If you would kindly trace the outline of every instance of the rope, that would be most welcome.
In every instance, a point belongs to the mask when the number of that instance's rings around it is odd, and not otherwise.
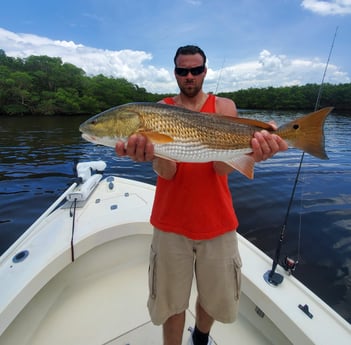
[[[71,239],[70,243],[71,251],[71,261],[74,262],[75,260],[74,245],[74,241],[75,223],[75,219],[77,204],[77,199],[74,199],[74,200],[71,205],[70,214],[70,215],[72,218],[72,222]],[[72,210],[73,208],[73,212]]]

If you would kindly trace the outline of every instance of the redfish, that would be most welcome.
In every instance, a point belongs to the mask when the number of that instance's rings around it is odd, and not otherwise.
[[[279,136],[291,146],[322,159],[328,159],[324,146],[324,123],[327,115],[332,111],[332,107],[324,108],[285,124],[275,130],[271,125],[257,120],[224,116],[217,114],[201,113],[174,106],[157,103],[130,103],[109,109],[89,119],[79,126],[79,130],[83,133],[82,137],[92,143],[115,147],[116,143],[121,140],[126,142],[131,134],[140,134],[144,136],[154,144],[155,156],[181,162],[200,162],[221,161],[225,162],[249,178],[253,178],[254,165],[255,161],[248,153],[252,152],[250,143],[253,135],[256,131],[266,130]]]

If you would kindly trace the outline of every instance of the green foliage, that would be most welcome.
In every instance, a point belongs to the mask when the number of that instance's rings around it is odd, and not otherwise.
[[[4,51],[0,49],[0,115],[22,115],[35,114],[40,115],[73,114],[87,114],[91,115],[120,104],[143,101],[156,102],[169,95],[148,93],[145,89],[133,84],[122,78],[115,78],[99,75],[91,77],[87,76],[83,70],[69,63],[63,63],[61,58],[44,56],[30,56],[24,59],[7,57]],[[275,88],[271,87],[258,89],[254,88],[218,94],[233,99],[239,108],[256,109],[309,109],[313,108],[317,98],[319,86],[315,84],[309,84],[302,86],[283,87]],[[351,84],[343,84],[337,85],[325,84],[322,89],[321,106],[333,106],[338,110],[351,110]]]
[[[251,88],[234,92],[219,93],[219,96],[231,98],[236,104],[238,108],[249,109],[291,110],[313,109],[317,100],[318,94],[320,90],[320,86],[316,84],[307,84],[302,86],[282,87],[272,88],[274,87],[262,88]],[[320,107],[331,106],[340,111],[351,111],[351,83],[338,85],[324,84],[321,89]]]
[[[62,62],[61,58],[53,58],[46,56],[33,56],[23,59],[8,57],[0,48],[0,115],[22,115],[33,114],[37,115],[76,114],[94,114],[120,104],[139,101],[154,101],[156,96],[149,93],[143,88],[133,84],[122,78],[109,78],[102,75],[91,77],[87,76],[83,70],[71,64]]]

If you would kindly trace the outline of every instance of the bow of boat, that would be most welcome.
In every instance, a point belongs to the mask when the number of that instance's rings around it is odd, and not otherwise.
[[[83,187],[74,186],[59,198],[59,202],[42,215],[0,258],[0,340],[1,344],[105,344],[161,344],[161,329],[152,325],[146,307],[148,262],[152,231],[149,221],[154,195],[155,187],[141,182],[110,176],[96,182],[87,200],[74,201],[74,197],[83,193]],[[239,235],[239,245],[243,263],[242,276],[243,280],[239,316],[235,324],[225,325],[216,322],[211,333],[216,344],[232,344],[239,341],[248,344],[329,344],[337,338],[338,344],[348,344],[351,334],[350,325],[301,283],[291,276],[286,276],[283,283],[277,287],[267,284],[262,275],[271,267],[271,259],[245,239]],[[186,320],[187,327],[194,325],[194,308],[196,296],[196,286],[194,284]],[[298,306],[308,306],[312,319]],[[184,330],[184,345],[189,334]],[[283,269],[278,266],[280,273],[285,275]]]

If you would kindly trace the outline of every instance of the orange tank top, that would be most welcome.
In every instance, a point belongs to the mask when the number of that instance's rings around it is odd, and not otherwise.
[[[238,225],[238,221],[233,206],[232,197],[229,189],[227,175],[219,175],[214,171],[212,162],[207,163],[177,163],[177,172],[172,180],[168,180],[158,177],[154,203],[150,221],[153,226],[163,231],[176,233],[187,237],[194,240],[201,240],[210,239],[236,229]],[[202,112],[215,113],[215,95],[209,95],[201,110]],[[164,98],[165,103],[175,105],[173,98]]]

